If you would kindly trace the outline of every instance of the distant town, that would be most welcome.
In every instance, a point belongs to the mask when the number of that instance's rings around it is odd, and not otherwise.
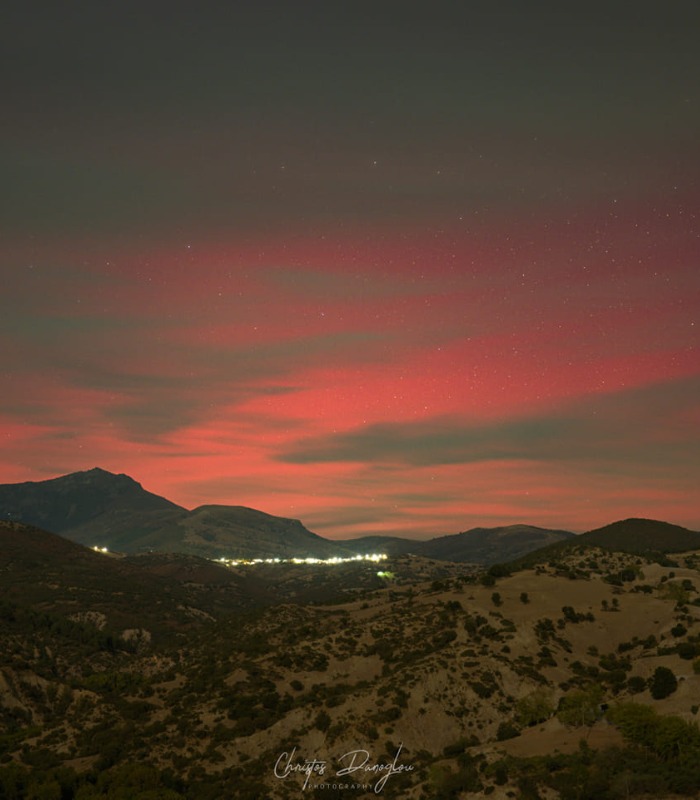
[[[352,562],[367,561],[376,563],[387,559],[387,554],[365,554],[348,557],[334,557],[326,559],[322,559],[313,557],[275,558],[231,559],[223,557],[214,560],[217,562],[229,566],[253,565],[258,564],[279,564],[286,563],[301,564],[324,565],[337,565]]]
[[[336,565],[353,562],[366,561],[376,563],[386,560],[388,555],[381,553],[374,553],[343,557],[334,557],[326,559],[311,557],[273,558],[230,558],[222,557],[210,560],[230,567],[263,564],[279,564]],[[96,552],[103,553],[110,553],[109,548],[95,545],[91,548]]]

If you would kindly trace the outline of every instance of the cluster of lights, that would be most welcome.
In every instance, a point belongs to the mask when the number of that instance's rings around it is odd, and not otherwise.
[[[334,557],[327,559],[323,559],[312,557],[301,558],[297,557],[291,558],[265,558],[243,559],[232,559],[224,557],[217,559],[217,562],[229,566],[242,566],[261,564],[273,564],[290,563],[299,565],[303,564],[310,565],[335,565],[345,563],[365,561],[376,563],[387,559],[387,554],[371,554],[357,555],[350,557]],[[108,553],[109,549],[104,546],[101,547],[96,545],[91,548],[96,552],[103,553]]]
[[[323,559],[311,557],[303,558],[296,557],[287,559],[279,558],[232,559],[224,557],[217,559],[217,562],[229,566],[242,566],[260,564],[279,564],[284,563],[318,565],[334,565],[353,562],[366,561],[376,563],[387,559],[387,554],[365,554],[348,557],[335,557],[327,559]]]

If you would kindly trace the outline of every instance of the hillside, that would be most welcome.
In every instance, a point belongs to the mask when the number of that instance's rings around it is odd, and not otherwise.
[[[513,525],[490,528],[475,528],[456,534],[442,536],[423,541],[405,539],[398,537],[368,537],[340,542],[345,548],[357,553],[379,551],[393,555],[412,554],[439,560],[486,565],[514,559],[552,543],[570,539],[575,535],[569,531],[544,529],[527,525]]]
[[[515,559],[529,552],[553,543],[573,538],[574,534],[567,531],[543,529],[526,525],[515,525],[488,529],[484,528],[475,528],[462,533],[436,538],[422,544],[419,552],[430,557],[453,561],[486,564]]]
[[[411,554],[447,561],[488,564],[511,559],[549,542],[573,535],[563,531],[551,531],[524,525],[487,529],[480,528],[423,542],[395,537],[369,536],[354,540],[332,541],[310,531],[298,520],[279,517],[243,506],[225,505],[205,505],[190,511],[146,490],[132,478],[96,468],[44,481],[0,485],[0,519],[14,520],[58,533],[76,542],[90,546],[107,546],[110,550],[125,553],[169,552],[195,555],[205,558],[274,558],[307,557],[323,558],[379,552],[392,556]]]
[[[665,797],[672,792],[693,796],[700,783],[700,734],[695,723],[700,701],[700,553],[678,555],[673,566],[645,557],[585,546],[562,557],[558,563],[525,570],[488,585],[464,570],[422,583],[404,574],[414,558],[394,561],[395,579],[384,588],[364,588],[352,601],[330,605],[282,604],[242,614],[203,615],[174,641],[143,638],[131,649],[88,636],[90,617],[83,617],[77,630],[64,622],[66,611],[55,605],[47,618],[37,615],[33,584],[46,580],[47,560],[56,563],[50,585],[74,557],[90,565],[83,584],[68,581],[81,600],[69,614],[95,607],[101,592],[90,580],[92,555],[49,539],[35,540],[34,550],[50,549],[33,563],[16,547],[0,568],[0,592],[13,587],[12,603],[2,603],[0,632],[7,645],[0,655],[0,787],[15,779],[38,792],[59,779],[87,800],[120,790],[139,800],[146,785],[163,798],[290,798],[298,795],[308,777],[310,790],[352,763],[352,753],[366,750],[370,764],[395,763],[395,770],[356,773],[355,778],[376,789],[382,774],[387,780],[380,793],[387,798],[523,798],[526,784],[542,796],[614,798],[615,777],[629,769],[625,796]],[[161,612],[181,602],[172,595],[188,568],[151,555],[164,583]],[[664,726],[666,741],[682,743],[685,761],[674,750],[660,751],[655,739],[633,745],[642,717],[647,731]],[[326,776],[291,768],[305,759],[327,762]],[[143,600],[132,605],[132,627],[142,627]],[[22,556],[22,581],[14,580],[12,563]],[[189,575],[203,580],[196,559]]]
[[[579,542],[605,547],[612,550],[634,553],[645,553],[649,552],[666,553],[680,552],[700,548],[700,533],[669,523],[655,520],[632,518],[613,523],[585,533],[579,537]]]
[[[32,525],[61,534],[73,541],[90,546],[106,546],[111,550],[127,553],[160,552],[177,552],[215,558],[222,556],[256,558],[294,556],[325,558],[345,553],[337,545],[309,531],[297,520],[282,518],[239,506],[204,506],[190,511],[143,489],[141,485],[126,475],[118,475],[96,468],[45,481],[0,485],[0,517]]]
[[[0,485],[0,512],[5,519],[21,522],[58,533],[79,529],[86,524],[106,515],[119,519],[120,514],[123,519],[136,514],[148,515],[162,513],[169,515],[186,512],[183,508],[159,496],[144,490],[142,486],[127,475],[117,475],[98,468],[43,481]]]
[[[176,523],[181,532],[180,541],[184,550],[199,552],[212,556],[271,558],[311,557],[326,558],[347,554],[342,547],[309,531],[297,520],[279,517],[249,508],[234,506],[208,505],[197,508]]]
[[[642,555],[656,554],[655,555],[676,553],[700,548],[700,533],[661,521],[635,518],[630,518],[557,542],[529,552],[508,562],[506,567],[511,571],[534,567],[541,564],[563,558],[570,554],[580,552],[584,549],[601,547],[607,550]]]
[[[421,552],[421,548],[424,543],[420,541],[390,536],[366,536],[354,539],[338,540],[336,543],[349,553],[356,554],[362,554],[380,552],[395,556]]]
[[[87,546],[105,546],[121,553],[178,553],[210,559],[332,557],[379,552],[395,557],[411,555],[440,561],[488,566],[506,562],[515,570],[564,554],[577,545],[600,546],[632,553],[668,553],[700,547],[700,534],[659,520],[627,519],[577,536],[567,531],[522,525],[470,529],[461,533],[420,541],[393,537],[371,536],[342,541],[331,541],[308,530],[299,520],[284,518],[242,506],[206,505],[190,511],[146,490],[132,478],[96,468],[46,481],[0,485],[0,517],[47,529]]]
[[[18,603],[34,612],[63,615],[78,622],[100,619],[100,630],[109,624],[110,633],[119,636],[121,630],[136,627],[148,630],[150,636],[157,638],[179,631],[189,630],[196,621],[243,609],[252,604],[250,597],[242,589],[243,579],[223,567],[195,557],[170,556],[171,568],[167,569],[149,557],[121,558],[99,553],[54,534],[19,523],[0,522],[0,595],[6,603]]]

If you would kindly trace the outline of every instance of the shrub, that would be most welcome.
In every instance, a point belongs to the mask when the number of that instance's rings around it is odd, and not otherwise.
[[[593,683],[589,688],[571,692],[561,699],[557,713],[559,719],[564,725],[577,726],[592,725],[600,715],[600,706],[603,694],[601,686]]]
[[[663,699],[677,690],[677,680],[673,672],[667,667],[660,666],[656,668],[649,684],[651,694],[654,699]]]
[[[544,689],[537,689],[518,700],[516,707],[516,721],[523,727],[531,726],[547,720],[552,714],[554,710],[551,700],[550,692]]]
[[[328,730],[331,721],[328,713],[322,710],[317,715],[314,721],[314,726],[319,730],[324,732]]]
[[[506,721],[505,722],[501,722],[497,730],[496,737],[498,741],[503,741],[520,736],[520,730],[512,722]]]
[[[683,642],[678,645],[676,649],[678,654],[682,659],[686,660],[690,660],[694,658],[698,653],[698,647],[695,643],[687,642]]]
[[[488,570],[487,574],[495,578],[508,577],[511,575],[511,572],[507,565],[501,564],[494,564]]]

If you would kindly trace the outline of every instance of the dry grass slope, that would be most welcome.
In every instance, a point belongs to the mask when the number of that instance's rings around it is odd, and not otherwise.
[[[382,589],[363,589],[354,601],[330,605],[279,604],[264,610],[214,615],[196,607],[180,609],[194,620],[177,638],[158,645],[146,636],[136,608],[129,636],[107,638],[116,612],[106,607],[100,616],[43,614],[16,594],[12,604],[3,603],[0,621],[5,646],[0,663],[0,775],[8,786],[10,769],[49,781],[59,768],[68,770],[80,800],[104,795],[135,780],[159,785],[165,797],[298,797],[306,775],[274,768],[281,753],[328,762],[326,774],[341,767],[343,754],[366,749],[371,763],[390,763],[401,748],[396,764],[407,768],[389,775],[382,796],[414,798],[535,796],[586,797],[565,784],[588,757],[588,775],[597,762],[585,753],[624,743],[620,729],[601,712],[631,700],[694,726],[700,701],[699,555],[692,553],[675,556],[673,565],[636,555],[580,546],[549,562],[496,580],[483,580],[461,567],[429,581],[399,580]],[[676,687],[660,697],[654,681],[660,667],[672,673]],[[646,783],[666,792],[663,775],[651,775]],[[559,758],[557,770],[543,768],[536,758]],[[375,785],[380,773],[360,772],[354,777]],[[392,567],[399,578],[412,559],[398,559]],[[146,770],[138,780],[129,772],[136,763]],[[639,788],[630,778],[624,788],[632,797]],[[83,601],[75,610],[90,611]]]

